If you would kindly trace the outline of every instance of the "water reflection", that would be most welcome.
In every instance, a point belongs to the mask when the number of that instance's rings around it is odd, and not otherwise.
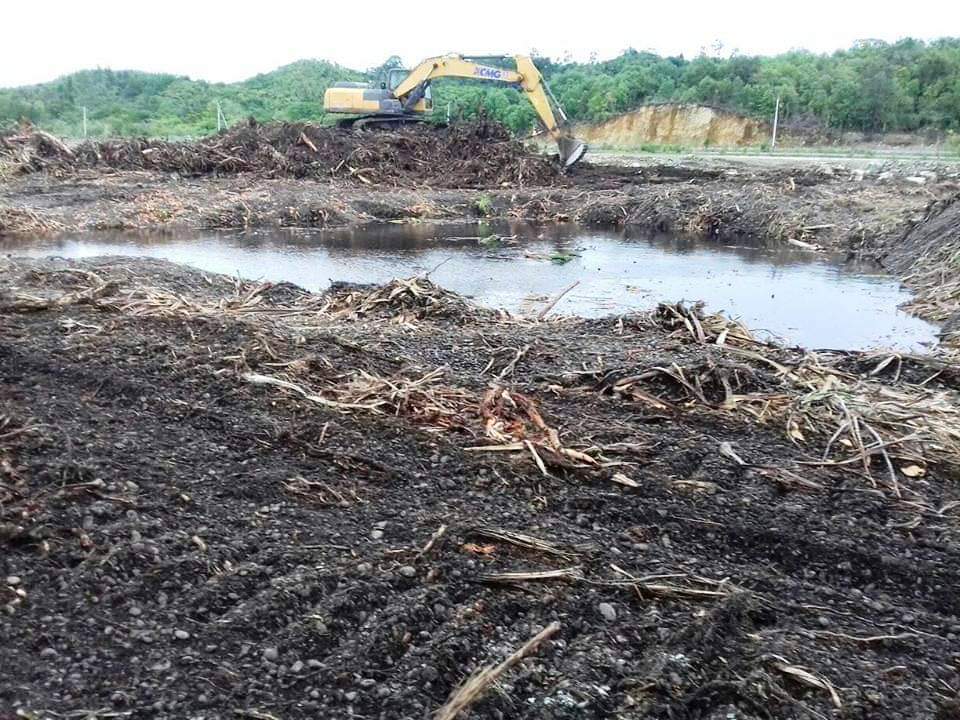
[[[910,296],[891,278],[878,275],[874,268],[852,268],[839,260],[786,248],[731,247],[627,230],[601,231],[568,224],[532,225],[519,222],[479,223],[450,225],[385,223],[356,229],[329,231],[276,229],[241,232],[157,233],[101,232],[32,241],[0,241],[0,253],[81,257],[115,254],[161,257],[210,271],[276,281],[286,280],[313,290],[323,290],[331,280],[381,282],[434,269],[433,280],[485,304],[520,311],[533,309],[574,281],[581,283],[563,301],[557,310],[593,317],[647,308],[662,300],[704,300],[710,310],[720,310],[793,343],[813,347],[853,348],[886,347],[915,350],[935,341],[935,327],[897,310]]]

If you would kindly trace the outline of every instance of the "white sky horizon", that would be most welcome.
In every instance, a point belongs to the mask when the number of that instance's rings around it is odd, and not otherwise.
[[[516,54],[534,51],[558,59],[569,53],[574,60],[609,59],[629,48],[691,58],[720,41],[725,51],[751,55],[772,55],[800,48],[823,54],[850,47],[857,40],[876,39],[892,42],[905,37],[928,40],[960,33],[960,3],[921,0],[896,8],[890,4],[809,0],[786,16],[769,3],[756,0],[720,3],[690,0],[680,9],[609,0],[593,0],[589,12],[558,4],[526,5],[500,0],[454,5],[427,2],[417,5],[367,0],[362,12],[343,6],[304,5],[292,0],[273,0],[268,7],[219,2],[201,3],[173,0],[141,12],[136,3],[102,0],[82,4],[60,0],[38,0],[32,3],[12,3],[2,11],[8,29],[0,48],[0,88],[43,83],[76,71],[97,67],[174,74],[211,82],[238,82],[302,59],[321,59],[359,70],[377,65],[396,53],[409,66],[426,57],[453,52],[468,54]],[[44,22],[35,35],[30,30],[40,17]],[[447,11],[448,6],[462,10],[460,14]]]

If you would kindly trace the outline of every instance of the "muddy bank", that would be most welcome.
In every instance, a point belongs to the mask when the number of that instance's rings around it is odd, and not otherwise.
[[[95,708],[142,717],[224,716],[242,711],[260,717],[421,717],[443,705],[473,670],[502,660],[545,627],[559,630],[473,704],[474,717],[951,717],[958,672],[958,397],[957,368],[933,359],[839,353],[808,356],[755,342],[744,328],[682,305],[612,320],[531,321],[479,309],[422,279],[313,295],[288,285],[250,285],[156,261],[109,259],[81,263],[2,261],[0,423],[0,637],[6,658],[0,708],[39,716]]]
[[[957,191],[953,179],[921,186],[898,179],[884,181],[859,179],[858,174],[799,169],[795,171],[671,166],[626,167],[594,166],[583,163],[552,184],[506,183],[475,189],[424,185],[382,184],[372,187],[358,181],[306,181],[246,174],[227,177],[188,178],[147,171],[81,171],[59,178],[46,174],[13,175],[0,184],[0,233],[29,233],[105,229],[161,229],[276,226],[299,227],[341,227],[379,220],[461,220],[465,218],[518,218],[540,221],[572,221],[609,226],[630,225],[728,242],[747,241],[761,243],[798,241],[826,248],[870,252],[882,239],[901,236],[912,223],[921,220],[930,200]]]
[[[695,161],[637,167],[579,164],[563,173],[548,157],[536,154],[494,123],[481,122],[441,128],[427,126],[390,132],[356,132],[303,124],[244,125],[192,143],[154,140],[92,141],[70,148],[52,136],[28,128],[0,137],[0,233],[115,228],[297,226],[345,226],[371,220],[420,220],[488,216],[618,225],[629,224],[716,239],[767,242],[797,241],[829,247],[869,250],[921,218],[928,203],[957,190],[960,178],[955,169],[910,176],[898,171],[871,173],[837,167],[761,169],[718,161],[707,168]]]
[[[930,203],[923,219],[899,238],[890,238],[885,247],[878,249],[877,253],[883,264],[893,272],[904,278],[905,283],[918,294],[908,308],[919,315],[942,322],[942,338],[945,343],[960,346],[960,193]]]

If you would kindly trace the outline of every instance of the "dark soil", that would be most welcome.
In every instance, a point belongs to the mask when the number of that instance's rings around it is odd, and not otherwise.
[[[906,283],[917,293],[909,308],[915,313],[942,323],[941,339],[946,344],[960,345],[960,193],[931,202],[922,221],[910,228],[902,237],[891,239],[879,253],[882,264],[892,272],[904,277]]]
[[[554,639],[503,677],[471,710],[477,718],[954,718],[960,667],[960,552],[955,465],[929,462],[924,477],[901,480],[941,511],[929,512],[874,487],[861,466],[797,465],[820,457],[824,438],[790,441],[781,422],[762,422],[722,409],[720,386],[688,390],[653,368],[681,368],[688,377],[724,377],[742,392],[781,392],[783,377],[766,361],[730,357],[690,336],[677,312],[606,320],[527,323],[474,312],[457,298],[428,287],[424,296],[343,288],[325,299],[285,286],[255,288],[158,262],[111,259],[78,264],[9,262],[0,265],[0,656],[0,715],[42,717],[424,718],[479,666],[500,660],[553,620],[562,626]],[[542,451],[546,477],[529,452],[467,451],[491,442],[483,427],[491,407],[512,417],[501,431],[520,434],[529,402],[566,447],[622,465],[589,467]],[[383,401],[377,410],[326,407],[279,388],[250,383],[249,373],[290,378],[333,399],[350,389],[358,404]],[[490,580],[490,573],[575,568],[565,579],[508,583]],[[610,389],[627,376],[657,377],[643,386],[665,405],[619,396]],[[553,545],[523,548],[490,530],[527,533]],[[928,388],[956,403],[953,379],[939,377]],[[360,398],[365,378],[390,378],[394,385]],[[794,353],[770,347],[758,350],[778,363],[800,363]],[[813,486],[790,484],[770,468],[788,467]],[[440,368],[440,378],[427,388],[403,383]],[[845,354],[836,362],[872,368],[876,360]],[[476,405],[492,385],[512,392]],[[931,376],[917,359],[910,379]],[[889,390],[908,388],[899,371]],[[635,487],[612,480],[621,471]]]
[[[885,266],[894,271],[902,273],[908,272],[918,259],[936,254],[945,246],[954,251],[960,243],[960,194],[947,196],[929,204],[925,211],[923,218],[902,237],[890,243],[881,257]]]

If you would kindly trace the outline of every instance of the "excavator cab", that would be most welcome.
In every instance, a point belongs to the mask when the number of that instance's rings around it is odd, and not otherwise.
[[[409,74],[408,70],[401,68],[392,68],[386,72],[386,89],[388,89],[392,92],[398,87]]]
[[[393,97],[396,90],[410,74],[410,71],[402,68],[392,68],[387,70],[380,84],[380,88],[389,91]],[[416,112],[429,112],[433,109],[431,88],[428,83],[424,90],[422,101],[422,110]]]
[[[428,86],[422,98],[408,110],[398,98],[394,90],[409,76],[409,71],[399,68],[392,68],[367,82],[335,82],[324,93],[324,110],[331,113],[356,115],[360,116],[339,120],[338,126],[346,128],[390,128],[409,123],[422,121],[425,115],[433,111],[432,94]]]

